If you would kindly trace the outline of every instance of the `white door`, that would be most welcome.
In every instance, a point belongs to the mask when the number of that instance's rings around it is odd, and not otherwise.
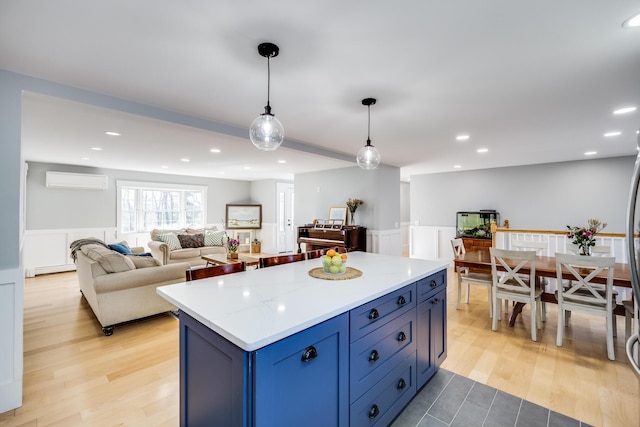
[[[276,197],[277,215],[277,228],[276,235],[277,249],[278,253],[295,252],[298,250],[295,242],[296,236],[294,229],[294,208],[294,185],[289,183],[277,183],[277,193]]]

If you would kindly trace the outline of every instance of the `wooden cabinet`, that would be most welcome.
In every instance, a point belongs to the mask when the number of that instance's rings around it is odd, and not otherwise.
[[[492,246],[492,239],[468,238],[462,238],[465,248],[466,252],[473,251],[482,250],[488,252],[490,247]]]

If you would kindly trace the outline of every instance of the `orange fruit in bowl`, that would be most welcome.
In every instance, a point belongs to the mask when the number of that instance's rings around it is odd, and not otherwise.
[[[326,255],[332,257],[336,255],[337,254],[335,250],[331,249],[327,251]]]
[[[339,256],[341,256],[341,259],[346,260],[348,257],[346,253],[343,253]]]

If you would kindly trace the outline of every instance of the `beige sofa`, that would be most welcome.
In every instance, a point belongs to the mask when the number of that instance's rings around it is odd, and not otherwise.
[[[147,244],[152,255],[164,265],[181,262],[187,262],[192,266],[203,265],[207,263],[201,257],[202,255],[217,254],[227,254],[226,242],[226,238],[223,231],[218,231],[214,228],[209,229],[195,229],[163,230],[155,229],[151,231],[151,241]],[[172,234],[178,238],[187,235],[204,235],[208,232],[210,235],[215,235],[215,245],[210,245],[195,247],[183,247],[178,244],[171,246],[166,241],[162,241],[163,235]]]
[[[156,293],[156,287],[186,281],[186,271],[189,267],[189,263],[174,263],[163,267],[151,257],[140,257],[126,256],[99,245],[89,244],[81,247],[75,254],[75,261],[80,289],[102,327],[104,334],[108,336],[113,333],[114,325],[177,309]],[[132,252],[142,252],[142,248],[132,248]]]

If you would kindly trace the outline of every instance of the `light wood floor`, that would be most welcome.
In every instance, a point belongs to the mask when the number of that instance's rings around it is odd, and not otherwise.
[[[117,327],[113,336],[106,338],[78,289],[75,273],[62,273],[27,279],[25,283],[24,360],[24,401],[22,407],[0,415],[0,425],[23,426],[179,426],[178,324],[175,318],[169,314]],[[531,341],[527,323],[528,307],[512,329],[502,320],[497,333],[491,331],[484,288],[472,288],[471,303],[455,311],[455,277],[450,272],[448,298],[448,357],[442,367],[595,426],[616,427],[640,427],[640,384],[627,364],[623,346],[624,321],[620,318],[616,348],[616,362],[607,360],[603,320],[574,314],[562,348],[555,346],[556,307],[549,306],[547,321],[537,343]]]

